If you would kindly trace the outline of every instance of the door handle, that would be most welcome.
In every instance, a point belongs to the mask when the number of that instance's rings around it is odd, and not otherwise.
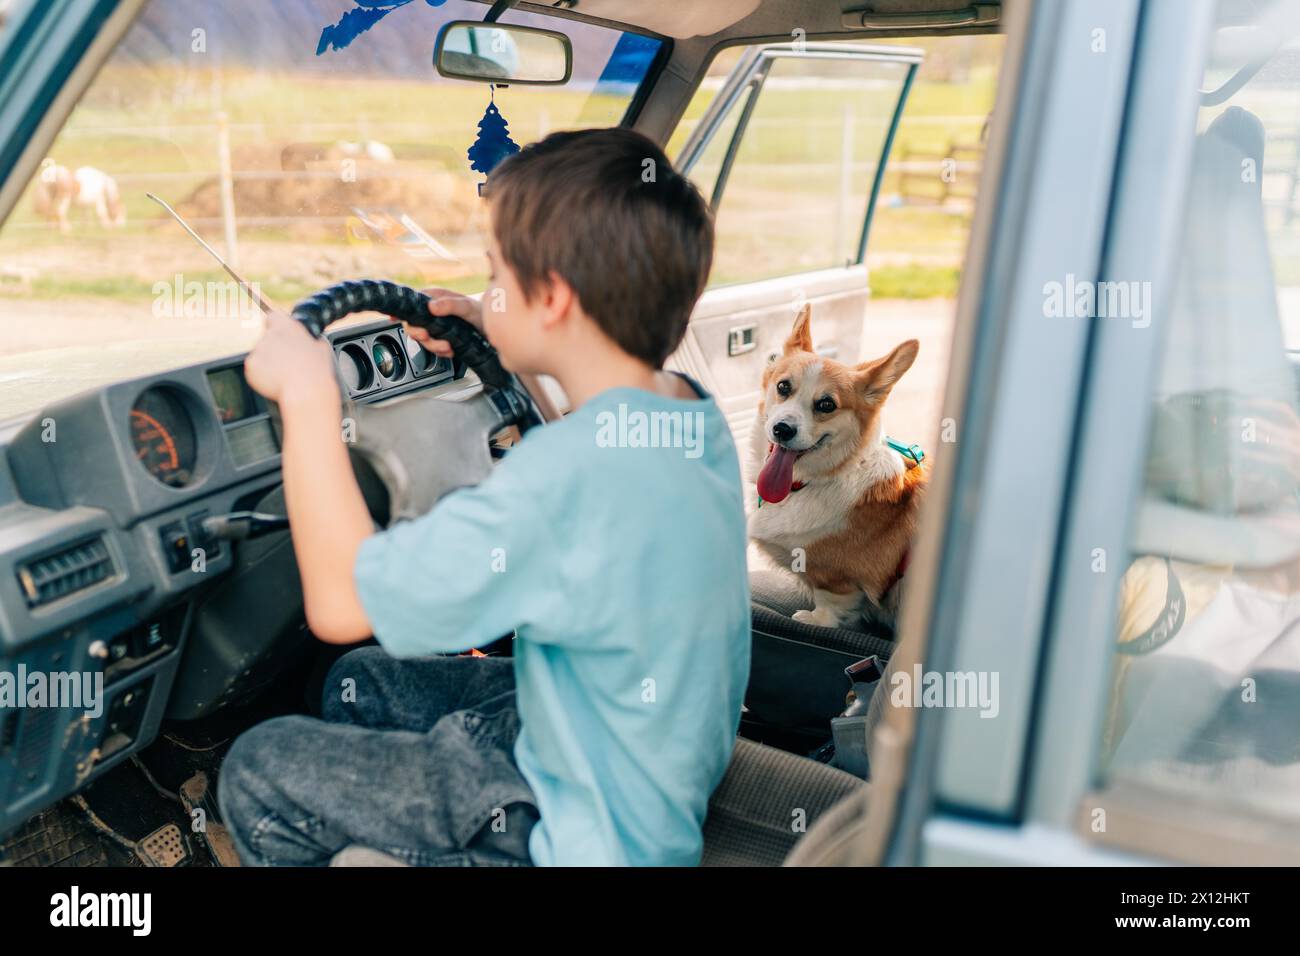
[[[756,339],[757,323],[734,327],[729,330],[728,337],[728,356],[733,357],[753,351],[756,347]]]

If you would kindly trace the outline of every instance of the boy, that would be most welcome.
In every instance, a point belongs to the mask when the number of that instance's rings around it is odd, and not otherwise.
[[[627,129],[557,133],[504,161],[490,177],[489,284],[482,303],[442,292],[430,310],[476,320],[512,371],[554,376],[575,410],[563,420],[531,430],[476,488],[455,490],[419,519],[375,533],[340,439],[340,412],[330,347],[280,315],[245,362],[249,384],[279,404],[284,424],[283,477],[308,622],[315,635],[330,643],[379,642],[341,657],[326,680],[322,720],[294,715],[260,724],[238,739],[221,770],[218,796],[242,859],[249,864],[322,864],[351,843],[387,852],[413,864],[692,865],[698,862],[706,803],[731,757],[749,665],[749,610],[745,560],[746,537],[736,452],[719,408],[691,382],[661,369],[683,334],[712,262],[712,225],[706,203],[650,140]],[[513,659],[431,656],[465,651],[513,632]],[[639,418],[678,424],[675,436],[620,427]],[[415,330],[422,345],[446,355],[448,345]]]

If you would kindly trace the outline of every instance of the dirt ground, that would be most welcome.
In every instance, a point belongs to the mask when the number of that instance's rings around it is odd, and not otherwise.
[[[928,456],[940,453],[943,447],[939,441],[941,412],[951,354],[951,345],[956,305],[956,299],[935,299],[913,300],[869,300],[863,339],[864,359],[883,355],[904,340],[915,337],[921,344],[914,366],[905,374],[889,397],[885,410],[885,429],[897,440],[921,444]]]
[[[0,419],[30,412],[83,390],[249,350],[258,338],[261,325],[236,318],[161,318],[136,303],[100,299],[0,300]],[[917,361],[890,398],[888,427],[899,436],[921,443],[928,449],[934,444],[947,369],[954,307],[954,300],[874,300],[869,306],[863,348],[883,354],[903,339],[914,337],[922,342]]]
[[[58,302],[24,301],[21,316],[11,316],[15,303],[0,303],[0,321],[4,328],[0,358],[0,419],[31,412],[60,399],[105,384],[248,350],[261,332],[258,326],[244,327],[239,319],[158,319],[135,304],[93,300]]]

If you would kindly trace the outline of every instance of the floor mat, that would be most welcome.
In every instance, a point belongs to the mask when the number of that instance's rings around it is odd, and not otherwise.
[[[272,717],[294,713],[317,713],[323,679],[332,661],[351,648],[328,648],[288,669],[270,690],[248,706],[225,708],[197,721],[165,721],[155,742],[95,780],[79,794],[41,812],[0,843],[0,866],[134,866],[157,865],[208,866],[237,864],[237,857],[221,822],[215,793],[220,767],[233,742],[244,730]],[[195,820],[201,820],[202,832],[196,832]]]
[[[0,866],[94,867],[132,865],[130,859],[107,845],[103,838],[70,801],[65,801],[41,812],[0,845]]]
[[[202,721],[165,724],[156,742],[101,776],[80,793],[40,813],[0,844],[0,866],[133,866],[156,865],[213,866],[217,855],[227,866],[235,862],[220,822],[214,789],[221,762],[239,732],[284,708],[269,707],[220,713]],[[194,808],[199,807],[202,832],[196,832]]]

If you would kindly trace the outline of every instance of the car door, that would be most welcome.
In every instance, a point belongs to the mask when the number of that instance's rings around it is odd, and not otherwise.
[[[852,44],[795,43],[749,49],[716,93],[704,117],[686,141],[676,162],[710,201],[716,217],[715,255],[711,284],[696,307],[685,340],[673,359],[674,366],[702,380],[718,399],[740,447],[746,445],[760,395],[759,384],[763,365],[780,347],[804,302],[813,305],[816,348],[823,354],[846,362],[859,360],[869,283],[864,253],[891,143],[923,53],[909,48]]]
[[[929,704],[894,696],[877,732],[871,810],[889,816],[899,781],[891,834],[862,851],[872,861],[937,864],[1295,863],[1297,859],[1297,688],[1300,676],[1300,403],[1292,363],[1299,329],[1287,166],[1300,91],[1289,62],[1300,30],[1300,11],[1287,3],[1244,10],[1223,0],[1172,5],[1153,0],[1079,1],[1020,8],[1007,29],[1023,38],[1020,73],[999,110],[960,312],[946,411],[961,428],[936,470],[904,612],[899,654],[946,689],[966,680],[992,691],[978,702],[944,690]],[[1060,308],[1066,286],[1092,305]],[[907,773],[891,762],[906,750]]]

